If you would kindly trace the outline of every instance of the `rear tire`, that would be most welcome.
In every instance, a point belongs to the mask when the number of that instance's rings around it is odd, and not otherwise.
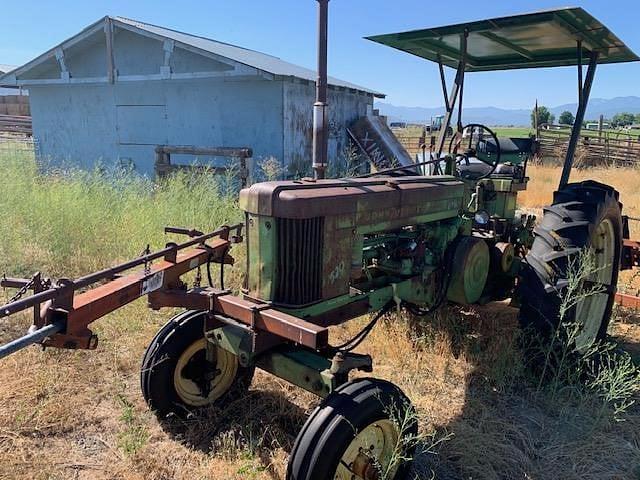
[[[415,447],[410,439],[417,435],[417,424],[410,401],[398,387],[383,380],[365,378],[355,380],[342,385],[327,397],[309,417],[298,436],[291,453],[287,473],[286,480],[359,480],[369,478],[377,478],[389,480],[399,480],[404,477],[410,462],[392,461],[399,458],[411,458]],[[369,476],[379,468],[387,475],[376,477]]]
[[[217,349],[216,364],[208,367],[206,362],[205,351],[206,340],[204,334],[206,312],[198,311],[187,311],[173,317],[157,334],[145,352],[141,369],[141,389],[146,402],[160,419],[172,414],[185,418],[190,414],[214,405],[220,405],[243,394],[249,388],[254,372],[254,367],[242,367],[235,355],[222,349]],[[216,368],[216,374],[209,384],[209,391],[207,395],[203,392],[204,374],[208,368]]]
[[[575,322],[580,330],[574,338],[576,351],[583,353],[596,342],[605,339],[614,300],[622,247],[622,229],[621,206],[618,192],[609,186],[592,181],[587,181],[568,185],[554,194],[554,204],[544,209],[543,219],[534,231],[535,239],[521,270],[519,288],[521,305],[519,318],[522,326],[537,333],[544,339],[549,339],[560,323],[560,312],[562,304],[562,295],[566,291],[572,263],[584,249],[591,249],[596,269],[586,280],[601,286],[602,292],[586,297],[567,310],[562,322]]]

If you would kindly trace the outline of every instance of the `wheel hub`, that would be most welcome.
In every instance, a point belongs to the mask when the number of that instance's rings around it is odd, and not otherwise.
[[[398,468],[397,460],[394,456],[399,445],[400,433],[395,423],[389,419],[383,419],[370,424],[359,432],[346,449],[342,457],[334,478],[336,480],[378,480],[384,478],[393,478]]]
[[[361,452],[356,456],[351,468],[354,474],[360,477],[365,480],[379,480],[379,467],[374,459],[365,454]]]
[[[591,251],[594,258],[593,270],[585,281],[585,286],[592,285],[601,288],[580,301],[576,306],[576,321],[581,325],[581,330],[575,339],[576,347],[579,351],[584,351],[597,339],[611,293],[615,253],[615,237],[614,226],[608,218],[597,224],[591,239]]]
[[[216,348],[213,361],[208,361],[206,354],[206,339],[202,338],[196,341],[181,354],[176,365],[174,376],[174,385],[177,395],[187,404],[194,407],[200,407],[213,403],[231,387],[238,370],[237,357],[229,352],[220,348]]]

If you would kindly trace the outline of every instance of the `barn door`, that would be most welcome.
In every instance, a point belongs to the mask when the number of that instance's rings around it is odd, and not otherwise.
[[[168,131],[166,105],[116,105],[116,118],[119,158],[119,166],[126,168],[133,168],[138,172],[150,176],[154,176],[155,152],[155,146],[168,144]]]
[[[133,166],[137,172],[153,176],[155,159],[155,147],[159,145],[166,145],[168,141],[168,125],[167,110],[164,91],[155,85],[144,86],[136,81],[133,85],[119,86],[116,93],[116,124],[119,159],[120,166]]]
[[[168,135],[166,105],[119,105],[116,107],[117,113],[117,120],[118,140],[120,145],[161,145],[166,144]]]

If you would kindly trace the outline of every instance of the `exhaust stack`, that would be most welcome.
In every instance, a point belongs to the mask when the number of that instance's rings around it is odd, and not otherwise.
[[[327,166],[328,148],[327,101],[327,54],[328,32],[328,6],[329,0],[318,0],[318,75],[316,83],[316,99],[313,110],[313,162],[314,178],[321,179],[325,178],[325,174]]]

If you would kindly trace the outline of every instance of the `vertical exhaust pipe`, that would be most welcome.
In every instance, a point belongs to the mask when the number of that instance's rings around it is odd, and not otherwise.
[[[316,99],[313,110],[313,162],[314,178],[321,179],[325,178],[325,174],[327,166],[328,149],[327,100],[327,54],[328,32],[328,6],[329,0],[317,0],[318,4],[318,73],[316,84]]]

